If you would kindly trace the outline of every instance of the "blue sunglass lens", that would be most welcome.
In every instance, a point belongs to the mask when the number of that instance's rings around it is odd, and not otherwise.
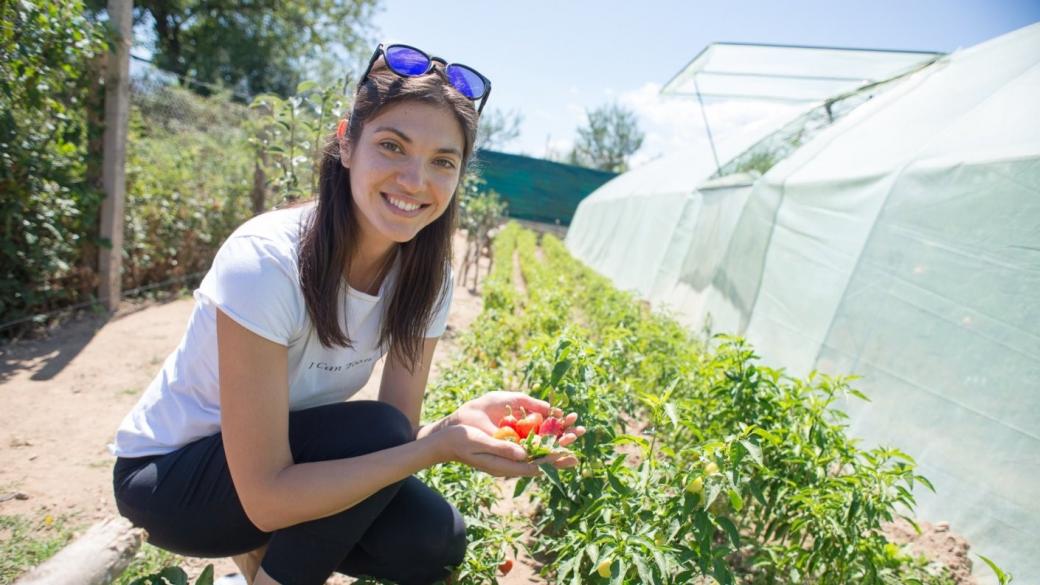
[[[430,64],[430,60],[426,55],[419,51],[408,47],[398,46],[392,46],[387,48],[384,52],[387,64],[391,69],[400,74],[406,76],[414,76],[421,75],[427,72]]]
[[[447,67],[445,72],[451,84],[465,96],[471,99],[477,99],[483,96],[486,90],[485,84],[482,78],[474,71],[466,66],[456,65],[453,64]]]

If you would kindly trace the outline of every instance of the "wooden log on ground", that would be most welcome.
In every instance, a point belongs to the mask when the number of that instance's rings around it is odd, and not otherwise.
[[[16,581],[14,585],[108,585],[124,572],[145,539],[145,531],[140,528],[134,528],[129,520],[120,517],[107,519],[94,524],[80,537],[64,548],[51,558],[32,570]]]

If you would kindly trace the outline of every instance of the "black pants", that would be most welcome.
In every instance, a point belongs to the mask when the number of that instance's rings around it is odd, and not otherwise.
[[[114,495],[121,514],[147,531],[152,545],[186,556],[221,557],[244,553],[269,544],[261,565],[270,576],[284,585],[321,585],[335,571],[357,577],[364,575],[395,581],[403,585],[428,584],[447,577],[452,567],[462,562],[466,547],[465,525],[459,512],[439,494],[414,477],[388,486],[354,506],[337,514],[266,533],[254,526],[246,516],[232,482],[224,452],[220,433],[196,441],[166,455],[118,459],[114,468]],[[413,440],[410,421],[395,407],[376,401],[354,401],[327,405],[290,413],[289,438],[294,462],[301,463],[352,457],[397,446]]]

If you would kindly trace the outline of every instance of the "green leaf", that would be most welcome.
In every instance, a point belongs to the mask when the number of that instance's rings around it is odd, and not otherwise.
[[[644,559],[638,555],[634,555],[632,560],[636,567],[642,583],[653,583],[652,574],[646,564]]]
[[[870,400],[865,394],[860,391],[849,388],[848,393],[866,402],[870,402]]]
[[[763,458],[761,448],[757,445],[748,440],[741,440],[740,443],[747,451],[750,457],[759,465],[763,465]]]
[[[539,465],[539,467],[548,478],[552,484],[565,494],[568,493],[559,476],[557,469],[550,464],[544,463]]]
[[[722,527],[729,537],[732,544],[735,549],[740,549],[740,537],[739,532],[733,522],[728,517],[720,516],[715,518],[716,522]]]
[[[594,566],[598,563],[599,559],[599,547],[594,543],[590,543],[586,548],[586,553],[588,556],[590,561]]]
[[[977,554],[989,567],[995,574],[998,580],[1000,585],[1006,585],[1012,582],[1013,578],[1012,574],[1004,572],[994,561],[983,555]]]
[[[727,491],[729,499],[734,511],[738,512],[742,509],[743,505],[743,500],[739,493],[735,489],[731,489]]]
[[[764,507],[769,507],[762,491],[762,487],[759,479],[755,478],[750,481],[748,486],[754,498]]]
[[[625,485],[620,481],[615,473],[608,473],[607,477],[608,481],[612,488],[620,494],[626,496],[631,494],[631,490]]]
[[[677,410],[675,404],[671,402],[666,403],[664,409],[666,414],[672,422],[673,427],[678,427],[679,424]]]
[[[213,585],[214,577],[214,565],[210,564],[205,568],[196,581],[195,585]]]
[[[702,509],[707,510],[722,491],[722,486],[717,482],[711,481],[707,487],[702,505]]]
[[[175,566],[171,566],[163,569],[159,574],[159,576],[167,581],[172,585],[188,585],[188,577],[185,571],[179,567]]]
[[[757,435],[775,445],[779,445],[782,441],[778,436],[772,433],[761,428],[755,427],[750,432]]]
[[[571,360],[564,359],[556,364],[553,369],[550,380],[550,386],[557,387],[558,383],[570,368],[572,364]]]
[[[296,94],[299,95],[307,92],[317,86],[317,82],[312,80],[306,80],[299,83],[296,88]]]
[[[619,560],[618,565],[618,569],[616,573],[615,572],[611,581],[611,585],[622,585],[624,582],[624,578],[627,573],[628,566],[623,560]]]
[[[528,476],[527,477],[523,477],[518,480],[513,493],[513,498],[519,497],[526,488],[533,478]]]
[[[723,559],[715,558],[713,564],[712,576],[722,585],[733,585],[733,574],[726,563]]]

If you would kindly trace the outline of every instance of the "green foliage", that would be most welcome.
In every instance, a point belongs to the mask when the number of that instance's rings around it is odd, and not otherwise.
[[[250,141],[267,174],[267,182],[277,203],[288,202],[317,196],[320,160],[325,148],[337,148],[338,143],[329,139],[347,105],[338,88],[334,86],[319,88],[315,82],[307,81],[299,85],[294,96],[285,99],[269,94],[257,96],[249,107],[257,114],[252,124]]]
[[[638,125],[638,121],[634,112],[618,104],[609,105],[586,111],[586,126],[578,129],[576,143],[569,156],[569,163],[612,172],[622,173],[628,170],[628,158],[640,149],[644,139],[644,134]]]
[[[19,516],[0,515],[0,584],[12,583],[19,575],[48,559],[60,550],[72,538],[72,532],[63,519],[56,519],[48,515],[35,522]]]
[[[485,283],[485,309],[463,340],[465,382],[430,394],[455,405],[490,388],[519,387],[568,411],[576,411],[589,432],[573,446],[580,463],[574,470],[545,469],[544,477],[517,485],[517,494],[527,493],[540,503],[531,553],[547,561],[543,572],[553,583],[690,583],[705,575],[721,583],[763,584],[792,582],[836,585],[849,583],[949,585],[941,568],[884,540],[880,525],[912,510],[914,485],[930,487],[906,454],[891,448],[862,449],[847,435],[843,414],[832,407],[839,397],[862,395],[851,386],[852,378],[813,374],[803,381],[761,364],[748,343],[737,337],[694,338],[672,319],[654,313],[569,256],[559,240],[543,235],[540,256],[535,235],[511,224],[495,238],[495,267]],[[513,280],[513,255],[519,255],[524,295]],[[465,583],[491,582],[493,571],[476,578],[476,564]]]
[[[189,585],[189,578],[186,572],[181,568],[177,566],[168,566],[155,573],[136,578],[129,585]],[[214,580],[214,567],[210,563],[203,571],[195,581],[193,585],[212,585]]]
[[[734,174],[743,172],[748,173],[753,171],[758,173],[759,175],[764,174],[776,164],[779,160],[774,153],[767,151],[760,151],[754,153],[743,160],[733,169]]]
[[[84,19],[82,2],[76,0],[21,2],[0,0],[0,116],[0,254],[0,321],[12,320],[39,310],[67,303],[93,288],[93,271],[79,262],[81,249],[95,244],[95,221],[102,196],[87,178],[88,128],[84,111],[96,56],[104,50],[103,30]]]
[[[524,117],[521,111],[515,110],[506,112],[496,109],[488,109],[480,117],[475,150],[487,149],[494,150],[502,147],[515,139],[519,136]]]
[[[496,191],[484,189],[485,181],[475,174],[469,173],[464,177],[458,192],[460,209],[459,227],[471,234],[485,233],[493,227],[499,224],[506,213],[507,204]]]
[[[250,215],[249,195],[252,183],[253,156],[244,127],[248,112],[246,108],[230,102],[229,96],[220,94],[204,98],[178,87],[160,87],[135,93],[131,112],[126,165],[127,188],[124,230],[123,286],[127,289],[206,271],[222,241]]]
[[[317,76],[329,81],[343,79],[342,55],[358,55],[371,50],[370,22],[378,7],[378,0],[298,0],[291,2],[272,0],[255,0],[247,3],[231,0],[135,0],[135,21],[150,25],[153,34],[147,36],[157,66],[189,79],[233,89],[237,93],[253,96],[267,92],[287,97],[302,79]],[[105,9],[106,0],[89,0],[88,4],[98,16]],[[206,96],[211,92],[204,85],[193,85],[192,89]]]
[[[1013,575],[1002,570],[996,563],[987,557],[982,555],[977,555],[980,559],[984,561],[989,568],[993,571],[998,580],[999,585],[1009,585],[1013,580]]]

